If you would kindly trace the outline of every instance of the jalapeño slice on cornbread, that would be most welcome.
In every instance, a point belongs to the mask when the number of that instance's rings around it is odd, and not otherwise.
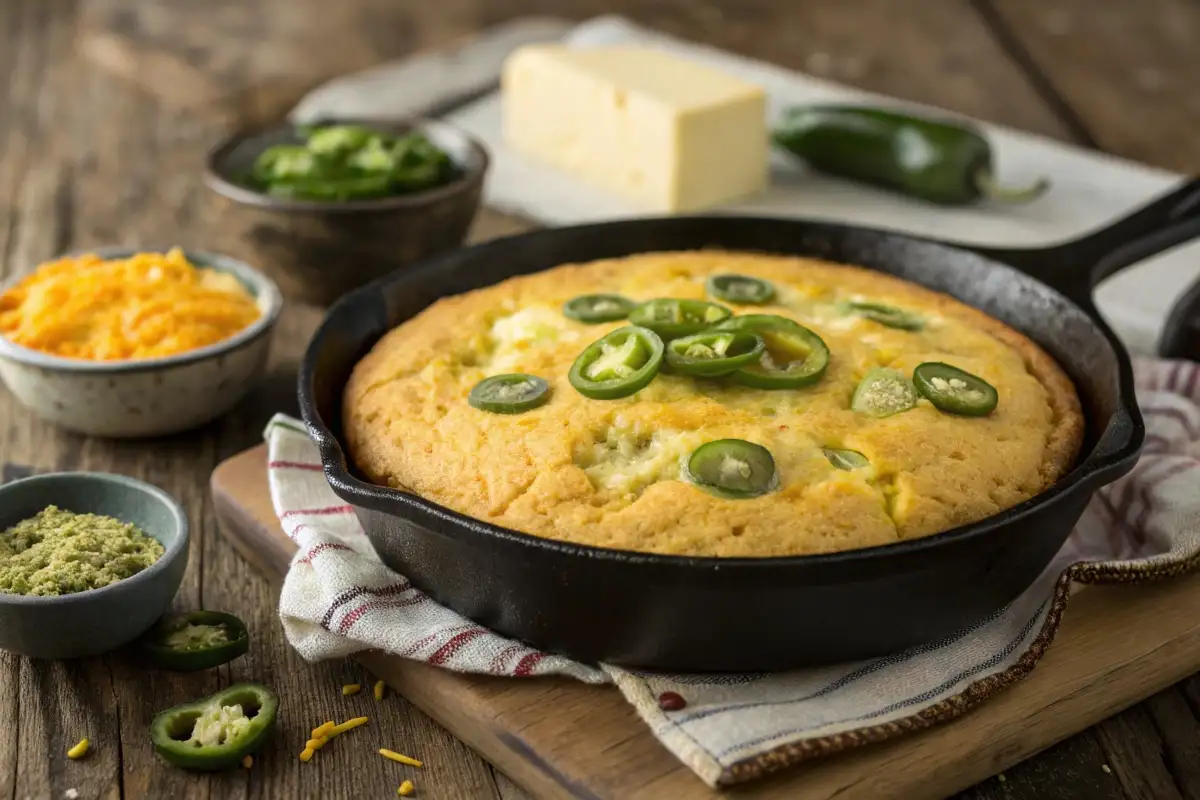
[[[706,283],[706,288],[711,295],[727,302],[744,305],[759,305],[767,303],[775,297],[775,288],[770,282],[749,276],[729,274],[711,276]]]
[[[592,399],[605,400],[621,398],[635,393],[650,383],[658,372],[664,356],[664,346],[660,338],[652,331],[635,326],[626,326],[610,333],[587,347],[571,366],[569,380],[579,393]]]
[[[730,380],[743,385],[761,389],[793,389],[811,385],[820,379],[829,362],[829,351],[824,341],[811,330],[788,318],[776,315],[748,315],[729,318],[715,326],[720,330],[751,331],[764,340],[764,353],[758,362],[747,365],[733,374]]]
[[[760,361],[766,348],[763,339],[753,333],[742,331],[709,331],[673,340],[666,347],[666,360],[673,369],[680,373],[705,377],[715,377],[729,374]]]
[[[758,444],[736,439],[725,439],[706,443],[693,452],[687,463],[687,475],[698,485],[720,496],[738,499],[764,494],[773,488],[776,474],[775,463],[770,451]]]
[[[587,323],[602,323],[625,319],[634,306],[633,302],[619,295],[607,294],[589,294],[575,297],[565,303],[563,307],[563,312],[568,318]]]
[[[700,300],[669,298],[656,298],[643,303],[633,308],[629,314],[629,321],[635,325],[650,329],[663,338],[667,339],[695,334],[731,316],[731,311],[726,307]]]
[[[995,388],[982,379],[963,370],[945,363],[923,363],[914,369],[913,382],[918,392],[939,409],[946,412],[967,416],[985,416],[995,409],[998,403],[998,394]]]

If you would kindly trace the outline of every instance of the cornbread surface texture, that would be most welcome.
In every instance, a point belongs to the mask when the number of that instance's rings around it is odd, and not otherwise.
[[[716,251],[647,254],[560,267],[442,300],[385,335],[356,366],[345,390],[344,429],[353,461],[371,481],[414,493],[464,514],[538,536],[594,546],[656,553],[732,557],[780,556],[850,550],[925,536],[996,514],[1041,492],[1071,468],[1081,443],[1084,424],[1075,388],[1052,359],[1022,334],[947,296],[871,270],[808,259]],[[667,297],[703,299],[708,275],[734,273],[769,280],[778,291],[770,306],[728,306],[737,314],[777,314],[794,319],[822,336],[832,355],[820,382],[801,389],[763,390],[662,372],[638,394],[618,400],[589,400],[569,385],[568,369],[587,345],[626,322],[587,325],[564,317],[561,304],[579,294],[618,293],[636,301]],[[922,398],[916,408],[881,419],[854,412],[849,403],[860,378],[873,367],[889,367],[910,375],[918,363],[946,362],[983,378],[999,391],[999,405],[988,417],[972,418],[943,413]],[[778,489],[754,499],[722,499],[684,479],[689,454],[705,442],[726,438],[744,439],[768,447],[776,462]],[[540,408],[514,415],[488,413],[469,406],[466,395],[485,376],[512,372],[539,375],[550,383],[550,399]],[[887,303],[923,317],[921,331],[896,330],[838,308],[845,299]],[[870,465],[853,471],[834,468],[821,448],[857,449]]]

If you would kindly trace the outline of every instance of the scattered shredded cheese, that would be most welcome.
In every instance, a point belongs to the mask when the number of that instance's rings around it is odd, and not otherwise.
[[[367,723],[369,719],[365,716],[351,719],[335,726],[330,732],[329,736],[339,735]]]
[[[303,762],[307,762],[311,760],[315,752],[311,749],[306,747],[299,755],[299,760]]]
[[[311,738],[307,741],[305,746],[307,749],[311,749],[315,751],[321,749],[328,741],[327,737]]]
[[[324,738],[330,735],[336,726],[335,721],[329,720],[311,731],[311,739],[319,739]]]
[[[379,754],[388,759],[399,763],[417,767],[423,767],[422,762],[402,754],[386,749],[379,749]]]
[[[387,686],[383,680],[378,680],[374,686],[374,696],[376,700],[382,700]]]
[[[349,696],[357,694],[361,689],[361,684],[355,683],[342,686],[342,692],[343,696]]]
[[[406,780],[398,787],[397,794],[401,796],[408,796],[412,794],[414,790],[414,786],[412,782],[408,780]]]
[[[86,755],[89,749],[89,740],[85,738],[66,752],[69,759],[76,760],[81,758]]]
[[[243,758],[241,763],[244,769],[249,769],[252,767],[254,761],[253,756],[248,754]]]

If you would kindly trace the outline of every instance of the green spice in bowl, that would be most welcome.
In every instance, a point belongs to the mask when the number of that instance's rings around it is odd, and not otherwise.
[[[163,545],[133,524],[99,514],[77,514],[51,505],[36,515],[20,522],[0,534],[0,592],[28,596],[57,596],[101,588],[131,577],[154,564],[165,552]]]
[[[110,651],[133,640],[150,628],[169,606],[178,589],[187,564],[188,530],[186,515],[176,501],[156,487],[124,476],[95,473],[59,473],[32,477],[0,486],[0,648],[38,658],[72,658]]]

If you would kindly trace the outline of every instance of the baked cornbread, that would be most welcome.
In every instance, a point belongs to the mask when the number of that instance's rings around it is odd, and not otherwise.
[[[708,250],[653,253],[555,268],[440,301],[385,335],[355,367],[344,393],[344,431],[353,461],[372,482],[410,491],[456,511],[534,535],[583,544],[654,553],[718,556],[776,556],[848,550],[921,537],[993,515],[1041,492],[1072,467],[1085,425],[1074,386],[1051,358],[1021,334],[952,298],[874,271],[810,259]],[[732,273],[769,281],[776,291],[766,305],[747,306],[721,302],[736,314],[776,314],[799,322],[823,338],[831,355],[820,381],[799,389],[767,390],[663,371],[635,395],[610,400],[589,399],[567,380],[573,363],[589,344],[628,321],[586,324],[564,316],[563,303],[582,294],[613,293],[637,302],[658,298],[708,299],[706,279]],[[984,417],[945,413],[923,397],[910,410],[880,418],[850,410],[852,396],[866,373],[881,366],[909,375],[923,362],[944,362],[981,378],[997,390],[999,404]],[[704,443],[733,438],[764,446],[774,458],[777,479],[768,493],[732,500],[704,491],[687,478],[688,456]],[[549,383],[548,401],[518,414],[487,413],[468,403],[468,394],[484,377],[525,372]],[[903,309],[922,320],[920,330],[905,330],[845,311],[845,301],[871,301]],[[860,468],[838,469],[824,448],[856,450],[870,462]]]

